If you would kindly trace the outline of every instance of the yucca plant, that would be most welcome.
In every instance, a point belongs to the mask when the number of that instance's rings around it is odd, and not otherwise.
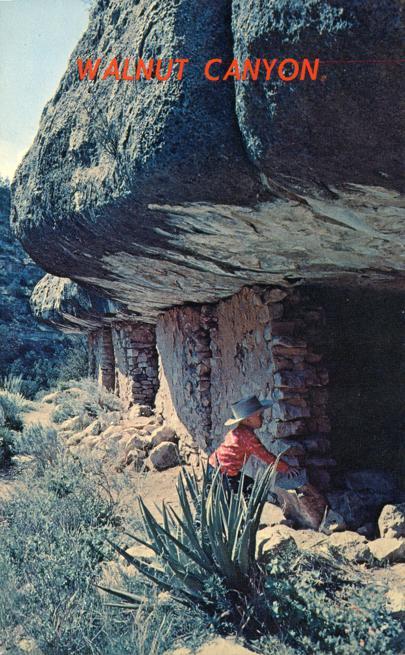
[[[163,590],[171,592],[174,598],[185,604],[196,605],[214,615],[220,613],[234,624],[251,623],[247,609],[257,605],[258,600],[262,593],[264,573],[256,556],[256,538],[262,512],[269,493],[273,490],[277,462],[256,477],[248,502],[244,499],[242,478],[237,493],[230,492],[224,483],[222,475],[217,471],[212,477],[204,470],[201,484],[194,473],[183,469],[178,478],[177,491],[181,510],[179,514],[170,506],[163,502],[160,523],[152,514],[143,501],[138,500],[149,542],[135,535],[127,534],[136,542],[149,548],[156,554],[156,565],[146,562],[143,558],[130,555],[125,549],[116,544],[111,544],[127,561]],[[142,602],[140,598],[124,591],[101,587],[121,600],[113,605],[128,609],[134,609]],[[260,613],[254,612],[256,623]]]

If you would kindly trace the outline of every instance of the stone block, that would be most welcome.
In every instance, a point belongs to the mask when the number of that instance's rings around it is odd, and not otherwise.
[[[298,550],[292,533],[294,532],[292,529],[286,526],[271,526],[258,531],[256,545],[256,556],[268,559],[282,555],[289,557],[293,557],[298,555]]]
[[[405,538],[379,538],[369,543],[370,551],[375,559],[382,563],[394,563],[405,562]]]
[[[153,448],[164,442],[170,442],[175,443],[178,441],[178,437],[173,429],[169,427],[161,426],[152,432],[150,436],[151,441]]]
[[[328,545],[336,549],[345,558],[355,563],[366,563],[371,561],[371,542],[369,543],[365,537],[360,535],[356,532],[346,531],[341,532],[336,532],[331,535],[328,540]]]
[[[388,538],[394,538],[405,537],[405,503],[397,505],[386,505],[383,509],[378,520],[378,526],[381,537]]]
[[[304,434],[308,431],[306,425],[305,421],[301,420],[297,420],[284,423],[282,422],[277,422],[272,425],[272,433],[276,439],[281,439],[298,436]]]
[[[148,462],[157,470],[163,470],[174,467],[179,464],[179,454],[177,446],[173,443],[169,442],[163,442],[152,450],[149,455]]]

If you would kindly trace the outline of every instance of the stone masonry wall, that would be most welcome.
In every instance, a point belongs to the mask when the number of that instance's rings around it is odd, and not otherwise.
[[[183,455],[196,451],[195,444],[205,450],[211,445],[211,366],[210,331],[215,323],[210,306],[187,306],[170,310],[162,315],[157,323],[156,336],[159,355],[159,389],[156,400],[156,408],[162,414],[166,424],[175,429],[181,440],[183,448]]]
[[[108,389],[115,392],[123,401],[127,408],[134,403],[154,405],[158,382],[158,361],[154,329],[150,325],[131,323],[116,323],[111,327],[104,327],[89,334],[90,374]]]
[[[155,333],[154,327],[144,324],[115,323],[112,328],[112,338],[115,361],[115,392],[124,402],[128,406],[134,403],[154,405],[158,382],[158,360],[156,348]]]
[[[115,385],[115,366],[112,337],[110,328],[106,327],[89,333],[89,374],[97,380],[100,385],[104,386],[109,390],[114,391]]]
[[[255,394],[277,400],[271,412],[267,413],[260,437],[272,452],[286,451],[303,465],[307,465],[310,478],[323,488],[327,487],[329,482],[328,468],[335,463],[327,454],[329,449],[328,434],[330,427],[326,414],[328,376],[322,364],[322,356],[317,349],[318,337],[323,328],[323,314],[321,309],[309,301],[305,294],[294,289],[270,288],[245,288],[227,300],[211,305],[175,308],[160,316],[157,328],[157,344],[160,360],[160,384],[156,404],[166,423],[175,429],[183,442],[191,448],[193,442],[205,451],[211,451],[222,439],[226,430],[223,424],[229,415],[231,403],[246,395]]]

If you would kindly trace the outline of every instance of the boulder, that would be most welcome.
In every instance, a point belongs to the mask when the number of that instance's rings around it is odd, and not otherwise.
[[[154,322],[162,311],[181,304],[214,302],[233,294],[246,284],[284,284],[288,276],[314,281],[337,281],[402,285],[400,192],[405,188],[399,162],[404,148],[403,112],[395,100],[403,95],[403,79],[394,66],[374,66],[372,75],[355,65],[348,74],[345,66],[326,66],[317,81],[280,82],[276,69],[271,80],[214,84],[202,74],[211,52],[225,63],[214,68],[222,75],[228,62],[271,53],[278,57],[314,52],[324,60],[341,59],[401,57],[404,29],[400,17],[402,0],[378,3],[374,0],[323,2],[321,11],[309,11],[306,0],[251,2],[220,0],[202,5],[199,0],[157,0],[154,11],[146,0],[114,0],[94,3],[92,15],[57,90],[43,111],[39,132],[17,170],[13,183],[11,224],[31,257],[54,275],[77,279],[88,295],[95,293],[122,307],[137,320]],[[110,60],[103,56],[98,81],[78,80],[77,59],[91,53],[125,53],[129,44],[147,60],[158,52],[164,62],[176,51],[193,58],[181,79],[174,75],[166,84],[115,82],[100,79]]]
[[[304,551],[309,551],[320,552],[324,553],[327,552],[328,536],[324,534],[313,530],[307,529],[302,530],[294,530],[293,537],[299,550]]]
[[[0,427],[2,427],[5,425],[6,421],[5,414],[2,406],[0,404]]]
[[[154,448],[163,442],[170,442],[175,443],[179,440],[174,430],[168,427],[162,426],[153,431],[150,436],[152,445]]]
[[[378,520],[378,526],[381,537],[392,538],[405,537],[405,503],[397,505],[386,505],[383,509]]]
[[[153,416],[153,410],[149,405],[135,404],[130,409],[127,417],[129,421],[133,421],[139,417],[149,417]]]
[[[359,527],[369,523],[376,522],[381,509],[387,501],[387,497],[378,494],[371,490],[356,491],[354,490],[339,490],[335,491],[331,491],[327,493],[327,501],[330,508],[342,516],[348,528],[355,530]]]
[[[268,527],[258,531],[256,545],[256,555],[257,557],[269,559],[275,557],[285,554],[287,556],[298,555],[298,549],[293,535],[294,531],[286,526],[274,526],[272,527]]]
[[[322,523],[322,532],[326,534],[331,534],[335,532],[340,532],[345,531],[347,527],[345,522],[343,518],[339,513],[332,510],[328,510],[326,517]]]
[[[380,538],[373,541],[369,542],[369,549],[375,559],[382,563],[394,563],[405,562],[405,538]]]
[[[405,621],[405,587],[396,586],[388,590],[386,594],[387,601],[387,605],[390,612],[395,618],[401,621]]]
[[[157,470],[164,470],[175,466],[179,464],[179,454],[177,446],[173,443],[169,442],[163,442],[154,448],[150,453],[147,462],[151,464],[151,467]]]
[[[328,539],[328,546],[338,551],[340,555],[355,563],[360,563],[369,562],[371,559],[370,545],[366,538],[354,532],[348,531],[333,533]]]
[[[326,507],[326,503],[324,497],[311,484],[307,484],[296,490],[287,490],[276,487],[275,491],[280,505],[286,518],[292,521],[297,527],[317,529],[322,521]]]
[[[282,509],[278,506],[273,503],[266,502],[261,516],[260,523],[261,525],[271,527],[277,525],[291,525],[291,522],[285,517]]]

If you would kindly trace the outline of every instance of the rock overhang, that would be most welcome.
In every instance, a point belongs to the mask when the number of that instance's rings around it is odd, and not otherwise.
[[[137,320],[153,321],[165,308],[189,302],[212,302],[236,292],[245,284],[269,284],[299,277],[315,282],[404,286],[402,250],[404,201],[401,156],[404,152],[404,115],[397,102],[403,82],[395,65],[327,68],[327,80],[293,85],[274,83],[212,84],[198,76],[198,65],[214,52],[225,60],[279,49],[279,54],[315,52],[325,59],[398,58],[400,37],[404,33],[400,0],[349,2],[269,2],[266,8],[254,1],[218,2],[213,6],[193,2],[157,2],[148,10],[147,3],[111,2],[98,2],[86,33],[77,47],[57,93],[45,109],[35,142],[18,170],[14,183],[13,227],[27,250],[48,271],[75,281],[121,303]],[[74,73],[75,59],[85,52],[123,53],[130,45],[146,58],[153,55],[168,56],[176,49],[190,55],[196,65],[182,81],[126,85],[113,81],[79,82]]]

